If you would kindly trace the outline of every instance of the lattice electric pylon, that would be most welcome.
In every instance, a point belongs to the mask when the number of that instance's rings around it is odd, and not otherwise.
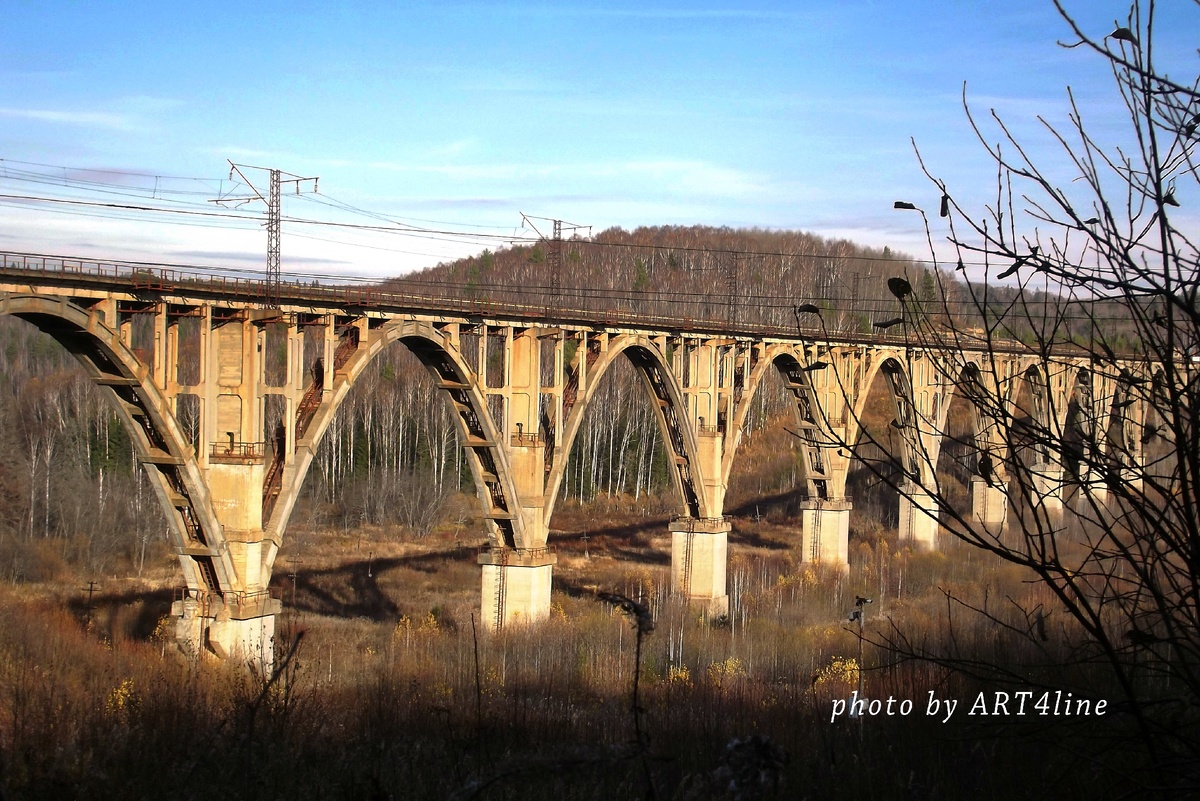
[[[294,185],[296,195],[301,193],[304,182],[312,182],[312,192],[317,192],[318,177],[303,177],[272,168],[236,164],[230,161],[230,178],[237,174],[253,194],[244,196],[228,196],[215,199],[210,202],[223,204],[230,203],[238,205],[258,201],[264,202],[267,209],[267,256],[264,289],[264,305],[269,308],[278,308],[280,304],[281,270],[281,240],[282,220],[281,207],[282,185],[286,183]],[[268,173],[269,183],[266,198],[244,172],[243,170],[261,170]]]

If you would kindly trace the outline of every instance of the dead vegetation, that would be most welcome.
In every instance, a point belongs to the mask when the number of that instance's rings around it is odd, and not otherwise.
[[[191,663],[176,650],[167,622],[169,565],[148,582],[106,580],[89,603],[79,583],[8,586],[0,595],[0,743],[5,797],[250,798],[786,798],[854,793],[886,798],[941,797],[949,788],[1007,798],[1045,791],[1070,799],[1125,786],[1099,759],[1129,724],[1118,714],[1098,719],[989,719],[965,714],[977,690],[1014,690],[1017,684],[982,684],[929,662],[893,662],[885,650],[865,647],[865,695],[914,700],[912,715],[830,721],[832,703],[856,689],[857,630],[844,621],[857,593],[875,598],[866,630],[872,640],[894,636],[953,645],[957,654],[1008,667],[1031,689],[1049,686],[1103,698],[1102,677],[1056,672],[1079,633],[1050,613],[1040,650],[960,605],[967,602],[1019,627],[1014,600],[1032,608],[1041,589],[973,549],[957,545],[940,554],[909,554],[881,524],[855,514],[849,577],[825,573],[797,560],[795,523],[783,517],[737,518],[731,535],[730,618],[711,621],[669,593],[666,519],[639,511],[607,512],[602,525],[589,508],[566,509],[553,537],[559,556],[551,621],[540,627],[487,637],[477,627],[478,573],[471,548],[447,525],[418,540],[373,530],[303,532],[283,554],[275,581],[286,602],[279,633],[286,671],[267,682],[229,664]],[[634,739],[629,699],[637,634],[623,615],[596,599],[598,589],[643,603],[655,629],[644,634],[640,666],[640,734]],[[964,704],[948,724],[924,713],[929,691]]]

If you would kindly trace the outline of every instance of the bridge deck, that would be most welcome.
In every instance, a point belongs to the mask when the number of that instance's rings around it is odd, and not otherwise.
[[[724,337],[729,339],[790,342],[818,341],[843,344],[904,346],[910,342],[901,334],[834,332],[819,327],[778,326],[711,319],[657,315],[613,308],[601,311],[560,305],[511,303],[487,298],[488,287],[480,287],[481,298],[406,290],[400,277],[396,286],[331,284],[318,287],[288,280],[280,283],[279,302],[283,310],[366,316],[418,315],[471,320],[487,319],[509,324],[635,330],[651,335]],[[187,268],[83,260],[49,255],[0,253],[0,285],[104,293],[128,293],[132,299],[185,304],[192,301],[261,308],[266,296],[266,285],[257,278],[217,275]],[[1010,353],[1030,353],[1028,346],[1014,340],[987,340],[970,332],[955,331],[955,341],[971,349]],[[1079,349],[1064,342],[1062,356]]]

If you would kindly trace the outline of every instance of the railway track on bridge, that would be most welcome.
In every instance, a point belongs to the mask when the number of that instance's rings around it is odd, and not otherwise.
[[[749,323],[730,324],[727,320],[643,313],[615,308],[600,310],[571,307],[565,294],[561,304],[517,303],[487,298],[488,286],[478,288],[483,297],[465,297],[460,293],[437,294],[403,288],[404,278],[396,278],[397,286],[388,286],[387,281],[374,285],[330,284],[319,286],[284,279],[279,286],[280,308],[338,312],[346,315],[383,314],[443,315],[471,319],[590,328],[634,329],[672,336],[685,334],[738,339],[766,339],[793,342],[816,340],[849,345],[878,345],[901,346],[913,344],[904,334],[832,332],[820,327],[779,326]],[[31,289],[89,289],[100,292],[126,292],[143,300],[167,300],[172,297],[246,306],[263,306],[267,296],[265,283],[257,277],[227,276],[203,271],[203,267],[166,266],[41,254],[0,253],[0,283],[28,283]],[[956,339],[977,345],[977,349],[1014,354],[1031,353],[1031,347],[1014,340],[988,340],[969,332],[955,331]],[[1066,342],[1056,352],[1067,357],[1084,351]]]

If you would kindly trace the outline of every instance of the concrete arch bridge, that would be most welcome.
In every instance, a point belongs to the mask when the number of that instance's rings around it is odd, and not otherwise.
[[[881,373],[892,395],[902,452],[895,455],[906,477],[901,508],[901,537],[923,548],[937,548],[936,466],[954,393],[1000,399],[1000,404],[977,403],[974,444],[996,467],[973,481],[973,517],[980,527],[1002,528],[1009,504],[1004,469],[1013,457],[1007,434],[1022,386],[1033,400],[1030,412],[1062,432],[1071,406],[1088,427],[1108,431],[1114,418],[1141,420],[1141,404],[1119,401],[1121,382],[1070,353],[1046,359],[1021,348],[914,348],[898,338],[830,337],[821,333],[631,315],[616,315],[383,292],[369,288],[281,285],[278,308],[264,308],[262,284],[166,270],[131,269],[122,265],[0,254],[0,311],[36,325],[75,355],[121,416],[165,511],[188,592],[173,608],[179,639],[191,648],[271,663],[275,616],[281,607],[267,589],[290,516],[322,436],[348,393],[375,357],[392,343],[403,342],[429,370],[450,406],[474,481],[490,547],[480,556],[482,620],[492,628],[548,615],[554,559],[547,537],[569,452],[601,378],[618,358],[632,362],[657,415],[680,507],[671,525],[673,585],[718,612],[727,605],[725,574],[730,524],[723,514],[729,476],[750,406],[769,371],[779,372],[793,398],[805,476],[801,548],[804,560],[846,567],[849,511],[846,480],[869,387]],[[1037,502],[1051,508],[1062,503],[1063,467],[1055,449],[1042,446],[1035,469]],[[268,403],[280,411],[277,430],[264,433]],[[268,354],[281,351],[287,355],[271,370]]]

